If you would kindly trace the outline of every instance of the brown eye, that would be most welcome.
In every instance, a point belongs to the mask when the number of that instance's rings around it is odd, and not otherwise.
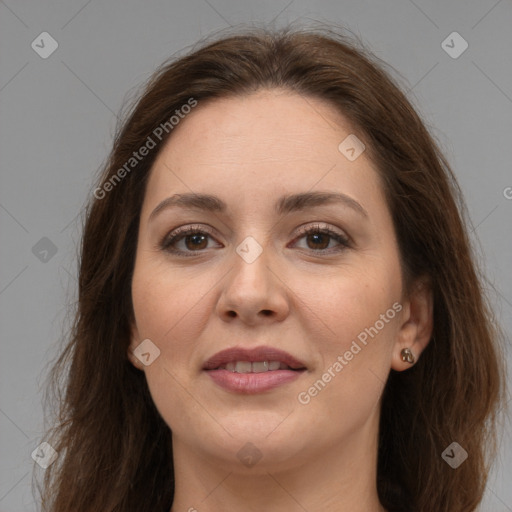
[[[301,235],[297,240],[304,238],[306,239],[306,249],[316,252],[322,252],[326,251],[331,252],[336,252],[344,249],[350,246],[349,239],[345,236],[327,227],[322,228],[317,225],[313,225],[302,230]],[[338,246],[329,248],[329,244],[333,241],[337,242]]]
[[[208,239],[213,237],[211,233],[202,227],[188,226],[189,227],[179,228],[166,236],[160,245],[161,249],[173,254],[187,256],[194,256],[194,253],[199,254],[208,248]],[[295,240],[306,239],[306,245],[305,249],[319,254],[338,252],[350,246],[349,238],[327,227],[321,227],[318,225],[313,225],[301,230],[301,235]],[[329,247],[333,242],[336,242],[333,247]]]
[[[208,239],[213,236],[207,231],[191,226],[181,229],[175,230],[162,241],[160,249],[173,253],[189,255],[188,253],[200,252],[208,247]],[[176,245],[181,243],[181,247],[176,247]]]
[[[185,239],[185,248],[192,250],[199,249],[203,249],[207,247],[207,242],[205,246],[205,240],[207,240],[208,235],[203,234],[199,234],[195,234],[187,235],[183,236],[178,239]]]

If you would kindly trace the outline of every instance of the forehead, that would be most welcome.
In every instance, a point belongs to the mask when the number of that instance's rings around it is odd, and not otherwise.
[[[330,152],[336,154],[340,134],[353,132],[347,120],[330,104],[317,98],[303,96],[286,90],[264,90],[248,95],[208,100],[203,104],[199,104],[181,123],[173,132],[164,151],[168,149],[174,156],[186,156],[179,149],[186,149],[194,145],[196,150],[194,160],[209,163],[210,149],[213,144],[217,156],[232,157],[249,161],[290,159],[290,149],[295,152],[297,159],[306,157],[316,160],[326,160],[325,150],[330,146]],[[263,148],[259,143],[263,141],[267,144]]]
[[[317,189],[337,191],[354,196],[382,195],[377,174],[364,152],[352,162],[340,151],[339,146],[349,135],[363,138],[331,104],[319,99],[283,90],[264,90],[250,95],[211,100],[197,106],[175,128],[154,163],[147,189],[145,204],[153,205],[173,193],[201,192],[225,195],[227,202],[235,200],[253,209],[272,194],[294,193]]]

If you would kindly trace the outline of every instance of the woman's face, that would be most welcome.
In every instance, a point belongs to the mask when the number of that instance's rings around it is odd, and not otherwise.
[[[207,457],[224,466],[289,467],[306,462],[310,457],[339,448],[354,459],[366,449],[375,448],[380,399],[390,368],[398,366],[399,338],[405,312],[398,247],[379,177],[354,137],[352,127],[329,104],[317,99],[272,89],[244,97],[218,100],[198,106],[177,125],[153,166],[142,207],[132,290],[135,321],[129,359],[144,371],[155,406],[172,431],[175,448]],[[182,200],[157,209],[164,200],[179,196]],[[199,202],[200,194],[215,197]],[[339,194],[329,201],[324,194]],[[171,238],[179,228],[181,232],[173,242]],[[198,194],[193,203],[190,194]]]

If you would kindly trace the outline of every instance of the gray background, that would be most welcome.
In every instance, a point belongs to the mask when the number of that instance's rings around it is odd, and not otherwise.
[[[478,244],[482,265],[499,293],[492,295],[495,310],[507,334],[512,331],[512,284],[511,261],[512,177],[512,5],[510,0],[456,0],[447,2],[418,0],[368,1],[243,0],[137,1],[104,0],[42,1],[0,0],[0,144],[1,166],[0,211],[0,304],[1,328],[0,387],[0,512],[37,511],[30,487],[34,463],[30,454],[43,439],[42,384],[65,327],[66,313],[73,304],[76,290],[76,254],[80,233],[79,211],[91,192],[94,176],[109,151],[118,112],[125,98],[165,59],[215,31],[241,23],[273,23],[277,27],[298,19],[298,25],[309,25],[313,20],[337,22],[358,33],[375,53],[399,72],[403,86],[444,150],[463,188],[474,228],[472,237]],[[508,431],[504,436],[499,459],[488,486],[482,511],[512,511],[512,459],[512,443]],[[440,44],[455,30],[469,43],[468,49],[457,58],[450,57]],[[45,30],[59,43],[56,51],[44,60],[30,45]],[[47,236],[58,252],[42,252],[52,245],[42,238]]]

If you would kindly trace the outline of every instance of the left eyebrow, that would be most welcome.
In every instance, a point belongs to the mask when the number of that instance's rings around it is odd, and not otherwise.
[[[282,196],[276,201],[275,207],[275,211],[278,215],[282,215],[294,212],[331,204],[342,204],[352,209],[364,217],[368,218],[368,213],[359,202],[347,195],[342,193],[324,192],[306,192]],[[222,213],[226,211],[227,207],[226,203],[215,195],[207,194],[186,193],[184,194],[176,194],[163,200],[157,206],[149,216],[148,223],[159,213],[164,210],[176,207],[187,209],[197,209],[209,212],[218,212]]]

